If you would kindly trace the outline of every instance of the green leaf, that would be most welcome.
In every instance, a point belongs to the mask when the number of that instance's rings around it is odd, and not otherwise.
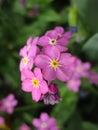
[[[62,18],[58,15],[60,14],[57,14],[53,9],[50,9],[46,10],[43,14],[39,16],[39,20],[41,21],[54,22],[62,20],[60,19]]]
[[[83,124],[84,130],[98,130],[98,125],[95,125],[89,122],[83,122]]]
[[[60,88],[62,100],[60,103],[55,106],[52,112],[52,116],[56,118],[58,122],[58,125],[62,127],[64,123],[65,122],[69,119],[73,112],[74,112],[77,100],[77,95],[73,92],[67,89],[66,86],[67,85],[63,86],[60,86]]]
[[[90,38],[84,46],[83,49],[83,53],[84,51],[87,57],[88,59],[89,57],[89,60],[93,61],[98,62],[98,33],[96,34],[91,38]]]
[[[77,6],[78,11],[80,16],[84,19],[87,25],[89,25],[89,28],[94,32],[98,32],[98,16],[96,12],[98,12],[98,0],[71,0],[72,4]]]

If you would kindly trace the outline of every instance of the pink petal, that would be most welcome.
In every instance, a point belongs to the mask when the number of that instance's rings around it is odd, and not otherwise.
[[[19,55],[23,57],[26,57],[27,55],[27,46],[24,46],[24,47],[20,49]]]
[[[58,39],[57,42],[59,44],[64,46],[68,45],[69,41],[70,40],[63,38],[65,37],[62,37]]]
[[[8,100],[12,101],[14,99],[14,95],[13,94],[9,94],[7,98],[8,98]]]
[[[28,53],[28,56],[34,58],[36,56],[37,52],[37,46],[36,45],[32,45]]]
[[[51,117],[48,121],[48,126],[51,127],[56,125],[56,119],[52,118]]]
[[[43,37],[39,38],[38,43],[39,45],[44,46],[49,45],[50,38],[47,36],[41,36]]]
[[[24,80],[22,83],[22,90],[26,92],[31,92],[33,89],[33,87],[30,79],[26,79],[28,80]]]
[[[38,55],[35,59],[35,65],[40,68],[44,68],[48,65],[49,59],[49,57],[45,55]]]
[[[17,99],[16,101],[15,99],[11,104],[12,106],[16,106],[18,103]]]
[[[84,69],[86,70],[90,69],[91,65],[90,63],[84,63],[83,66]]]
[[[36,67],[34,70],[34,74],[36,78],[40,81],[42,81],[43,80],[41,70],[40,69]]]
[[[52,39],[57,39],[58,35],[56,31],[52,30],[49,31],[44,35],[50,37]]]
[[[33,41],[32,37],[31,37],[27,39],[27,45],[31,45],[32,41]]]
[[[8,114],[12,114],[14,111],[14,109],[10,107],[8,108],[7,109]]]
[[[56,74],[55,70],[50,67],[45,68],[42,72],[43,72],[43,75],[45,79],[50,81],[56,79]]]
[[[42,114],[41,112],[40,118],[42,122],[43,120],[43,122],[48,120],[49,118],[48,114],[44,112]]]
[[[48,92],[48,87],[47,83],[43,80],[40,84],[40,90],[42,94],[44,94]]]
[[[35,118],[32,122],[33,125],[38,128],[41,126],[41,122],[40,119]]]
[[[54,46],[46,46],[48,47],[44,47],[43,52],[43,53],[47,55],[52,59],[59,59],[60,55],[60,51]]]
[[[72,37],[72,33],[70,32],[66,32],[63,34],[63,38],[64,37],[68,39]]]
[[[32,73],[33,72],[27,69],[23,69],[23,71],[22,72],[26,80],[27,79],[33,79],[34,78],[34,74]]]
[[[37,45],[39,37],[35,37],[32,42],[32,45]]]
[[[41,95],[40,89],[35,87],[33,87],[32,95],[32,99],[36,101],[37,103],[40,99]]]
[[[59,80],[64,81],[68,81],[70,78],[71,74],[69,68],[61,67],[59,67],[56,72],[56,75]]]
[[[64,33],[64,29],[60,26],[56,26],[58,27],[55,27],[55,31],[60,34],[63,34]]]
[[[72,54],[68,53],[64,53],[62,54],[61,54],[59,63],[64,65],[68,65],[67,66],[75,64],[76,58],[70,55]]]
[[[59,49],[60,52],[67,51],[69,49],[64,46],[62,46],[58,44],[54,46],[58,49]]]

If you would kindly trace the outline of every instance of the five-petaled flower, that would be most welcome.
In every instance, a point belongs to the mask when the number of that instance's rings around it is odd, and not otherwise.
[[[22,90],[26,92],[32,92],[32,96],[33,100],[38,101],[40,100],[41,94],[44,94],[48,92],[48,86],[46,82],[43,78],[41,71],[39,68],[35,68],[34,71],[34,73],[31,72],[33,71],[27,70],[22,70],[24,71],[25,79],[22,83]]]

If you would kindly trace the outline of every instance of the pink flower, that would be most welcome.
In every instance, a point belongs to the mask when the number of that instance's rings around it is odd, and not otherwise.
[[[39,50],[37,46],[36,46],[38,39],[38,37],[34,38],[36,39],[29,38],[27,41],[27,45],[23,47],[20,51],[20,56],[21,54],[22,58],[20,62],[20,71],[22,71],[24,69],[30,69],[31,70],[33,66],[33,62],[35,57],[39,52]]]
[[[46,82],[44,81],[46,80],[43,80],[42,74],[40,69],[39,68],[35,68],[34,71],[34,73],[33,73],[29,70],[22,70],[24,71],[25,79],[22,83],[22,90],[26,92],[32,92],[32,96],[33,100],[37,101],[41,100],[40,99],[41,94],[44,94],[48,92],[48,87]]]
[[[2,99],[2,108],[4,112],[5,110],[8,114],[12,114],[14,112],[14,108],[18,103],[18,102],[15,98],[13,94],[9,94],[6,98]]]
[[[26,45],[22,48],[20,50],[19,55],[23,57],[28,56],[26,55],[31,55],[31,54],[28,53],[32,53],[33,56],[34,55],[35,56],[36,51],[35,53],[36,49],[35,49],[38,42],[39,37],[35,37],[33,40],[31,37],[27,39],[27,41]],[[32,52],[33,49],[33,53]],[[32,47],[33,45],[33,48]],[[35,47],[35,48],[34,49],[34,47]],[[37,47],[37,49],[38,49],[38,48]]]
[[[43,112],[42,114],[41,112],[40,119],[36,118],[32,121],[32,124],[35,125],[33,126],[37,128],[37,130],[59,130],[58,126],[56,124],[56,119],[54,118],[49,118],[48,114]]]
[[[26,124],[25,123],[23,124],[19,127],[19,130],[30,130],[30,127]]]
[[[81,80],[77,79],[72,79],[68,81],[67,84],[67,88],[75,92],[78,92],[81,84]]]
[[[79,78],[80,77],[87,77],[88,76],[88,72],[90,68],[90,63],[86,62],[87,63],[82,63],[82,61],[78,59],[76,61],[76,66],[73,67],[74,72],[73,73],[73,77]]]
[[[2,117],[0,117],[0,126],[4,124],[5,122],[4,118]]]
[[[72,55],[68,53],[64,53],[60,54],[60,52],[57,48],[53,46],[51,47],[48,46],[43,49],[43,54],[39,55],[35,58],[35,65],[43,70],[42,71],[42,72],[45,79],[50,81],[55,79],[57,78],[62,81],[66,81],[70,79],[71,74],[70,67],[74,65],[75,59],[75,58],[71,56]]]
[[[68,39],[66,42],[66,39],[63,37],[59,37],[57,32],[55,30],[51,30],[49,31],[45,34],[45,36],[40,37],[38,43],[39,45],[44,46],[54,46],[60,50],[60,52],[65,51],[68,49],[64,46],[68,43]]]
[[[88,74],[88,78],[90,82],[90,83],[98,85],[98,74],[96,72],[92,71],[91,70]]]

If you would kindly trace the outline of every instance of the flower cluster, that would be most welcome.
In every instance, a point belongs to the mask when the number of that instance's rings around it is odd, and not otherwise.
[[[14,108],[18,103],[18,102],[15,98],[13,94],[9,94],[8,96],[0,100],[0,112],[7,112],[8,114],[12,114],[14,112]]]
[[[65,32],[63,28],[58,26],[52,30],[47,31],[44,36],[38,37],[37,37],[33,39],[30,37],[27,41],[26,45],[20,50],[20,53],[19,53],[22,58],[20,62],[20,68],[22,84],[22,90],[26,92],[31,92],[32,94],[32,99],[36,101],[37,102],[41,100],[44,100],[44,103],[47,104],[54,104],[60,102],[61,100],[59,93],[58,86],[57,84],[54,84],[54,80],[58,79],[59,80],[63,82],[67,83],[67,88],[73,90],[74,92],[78,92],[81,84],[81,82],[80,78],[83,77],[89,77],[90,63],[86,62],[87,63],[82,63],[82,61],[76,57],[67,52],[68,48],[69,41],[72,35],[71,32]]]

